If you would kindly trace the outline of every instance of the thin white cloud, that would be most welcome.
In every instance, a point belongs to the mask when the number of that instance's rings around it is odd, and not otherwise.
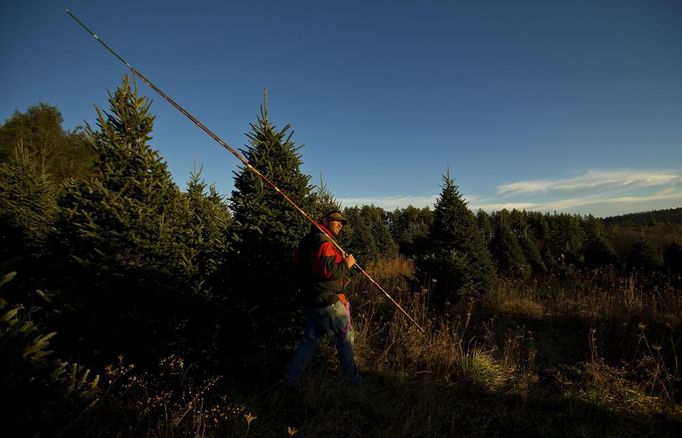
[[[493,211],[498,211],[503,209],[512,210],[514,209],[519,210],[535,210],[540,208],[541,204],[527,202],[523,203],[506,203],[500,202],[498,203],[492,202],[490,203],[473,203],[469,205],[470,210],[474,211],[483,210],[492,212]]]
[[[418,208],[429,207],[433,207],[439,195],[430,195],[428,196],[400,196],[378,197],[338,198],[337,200],[345,207],[349,207],[367,205],[373,205],[388,210],[393,210],[397,208],[404,208],[410,205]]]
[[[552,180],[535,180],[515,182],[498,186],[497,191],[499,195],[527,195],[552,192],[565,192],[624,187],[632,188],[657,186],[674,183],[682,180],[682,176],[676,172],[664,170],[644,170],[636,171],[624,169],[620,170],[602,170],[597,169],[587,171],[572,178]]]
[[[667,189],[653,193],[644,195],[630,195],[613,197],[608,194],[602,194],[553,200],[540,203],[491,203],[472,206],[472,209],[482,209],[488,211],[494,211],[504,209],[502,208],[511,209],[545,211],[554,211],[571,210],[581,207],[601,205],[609,205],[616,208],[619,206],[634,205],[632,204],[643,205],[654,202],[669,201],[674,201],[682,203],[682,191],[671,189]]]
[[[650,195],[638,196],[623,196],[604,201],[604,202],[617,203],[635,203],[656,201],[677,200],[682,201],[682,192],[671,189],[667,189]]]

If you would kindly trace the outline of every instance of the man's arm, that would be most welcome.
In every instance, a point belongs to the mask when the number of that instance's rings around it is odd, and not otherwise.
[[[318,251],[318,258],[322,263],[322,274],[327,279],[340,279],[348,273],[351,267],[355,264],[355,258],[350,254],[346,259],[342,259],[337,263],[337,254],[330,242],[323,242]]]

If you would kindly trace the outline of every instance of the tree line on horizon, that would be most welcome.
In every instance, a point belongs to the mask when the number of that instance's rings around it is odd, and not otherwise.
[[[190,359],[202,372],[217,371],[238,382],[280,373],[299,334],[300,310],[297,305],[297,279],[289,258],[311,225],[283,199],[243,166],[234,171],[234,189],[228,198],[202,180],[200,168],[191,172],[184,191],[177,186],[160,154],[149,146],[154,121],[149,102],[126,77],[110,96],[107,110],[97,109],[96,123],[74,131],[63,130],[60,110],[48,104],[33,105],[24,113],[16,112],[0,126],[0,205],[0,368],[11,377],[2,383],[3,401],[0,411],[15,413],[15,421],[28,425],[41,416],[47,432],[51,422],[62,426],[66,414],[87,407],[96,381],[87,369],[100,370],[121,355],[142,366],[174,352]],[[562,276],[584,270],[605,269],[649,275],[679,285],[682,268],[682,248],[676,239],[682,227],[682,209],[666,213],[666,221],[619,223],[588,216],[504,210],[490,213],[470,211],[450,173],[444,174],[440,195],[433,208],[408,207],[389,211],[370,205],[342,208],[349,222],[339,242],[363,264],[401,256],[413,260],[423,285],[427,288],[435,316],[446,303],[490,293],[500,280],[527,281],[536,276]],[[300,147],[293,142],[290,126],[275,128],[264,105],[249,131],[243,155],[313,217],[340,206],[326,185],[312,186],[310,176],[302,174]],[[32,400],[40,398],[51,402],[39,407]]]

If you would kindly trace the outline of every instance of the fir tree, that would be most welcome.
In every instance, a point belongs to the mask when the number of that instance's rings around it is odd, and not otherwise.
[[[491,254],[496,263],[499,273],[504,276],[516,278],[527,278],[531,272],[531,268],[527,261],[515,234],[512,230],[510,214],[507,210],[502,210],[496,214],[494,219],[495,225],[495,234],[489,246]]]
[[[211,293],[213,286],[220,282],[217,274],[223,271],[227,255],[230,250],[230,237],[229,232],[232,219],[229,209],[223,198],[218,192],[214,185],[208,186],[201,176],[201,168],[192,172],[188,181],[185,195],[188,205],[189,213],[187,222],[184,227],[188,234],[187,246],[190,253],[188,256],[192,261],[197,287]]]
[[[390,259],[398,256],[398,247],[392,237],[388,227],[389,220],[385,211],[381,207],[376,207],[372,206],[363,206],[362,210],[362,214],[371,225],[370,226],[373,238],[376,243],[378,253],[375,259],[384,258]]]
[[[533,272],[538,273],[546,272],[547,269],[543,261],[534,235],[527,220],[526,211],[522,212],[515,209],[510,213],[510,223],[512,230],[516,237],[519,244],[528,263],[531,267]]]
[[[310,224],[284,198],[248,169],[242,168],[235,174],[234,187],[230,201],[234,217],[234,230],[236,239],[230,268],[231,276],[231,302],[241,309],[241,319],[245,313],[251,323],[242,329],[248,331],[245,348],[260,346],[267,348],[270,353],[276,353],[298,337],[299,321],[293,314],[295,299],[296,275],[291,265],[291,258],[301,239],[310,230]],[[300,171],[301,159],[298,146],[293,143],[289,125],[278,131],[268,118],[267,104],[265,102],[255,124],[251,124],[251,131],[248,135],[249,145],[242,152],[251,165],[265,175],[305,211],[312,211],[315,200],[309,182],[311,178]],[[253,358],[253,354],[245,353]]]
[[[348,221],[340,235],[340,242],[346,250],[350,252],[355,256],[359,263],[363,264],[377,257],[379,251],[376,243],[374,239],[370,225],[362,215],[360,207],[355,206],[353,207],[348,207],[344,209],[344,215]]]
[[[4,429],[23,436],[79,436],[83,434],[79,424],[86,416],[89,408],[94,400],[98,377],[92,378],[89,371],[74,363],[69,363],[52,357],[52,353],[49,349],[50,339],[55,336],[56,332],[45,332],[35,325],[35,309],[28,311],[20,304],[9,305],[4,299],[0,299],[0,373],[3,377],[0,381],[0,411]],[[13,272],[0,278],[0,289],[15,276]]]
[[[88,137],[99,158],[95,161],[96,177],[68,184],[61,199],[60,240],[56,253],[72,257],[65,261],[64,278],[72,282],[62,286],[71,292],[64,296],[78,305],[72,308],[78,317],[84,318],[87,329],[73,327],[73,332],[66,331],[64,335],[83,336],[86,351],[107,351],[108,359],[122,351],[135,352],[145,356],[169,343],[181,310],[185,307],[179,302],[183,294],[190,290],[190,276],[193,271],[187,250],[187,232],[184,226],[188,215],[187,206],[158,152],[149,146],[154,117],[149,111],[151,102],[140,96],[125,75],[121,85],[109,98],[109,111],[98,111],[97,130],[87,126]],[[67,325],[74,315],[64,314]]]
[[[440,196],[435,206],[433,224],[430,231],[429,240],[430,253],[420,260],[421,268],[436,279],[436,285],[433,294],[437,301],[455,301],[463,294],[484,294],[490,290],[496,279],[495,272],[489,255],[482,241],[473,213],[469,210],[458,189],[448,172],[443,178],[444,182]]]
[[[601,237],[595,237],[587,243],[584,250],[584,263],[587,268],[598,268],[611,265],[616,265],[617,261],[617,257],[614,250],[608,241]]]
[[[627,267],[632,270],[638,270],[646,272],[651,271],[655,271],[661,268],[663,261],[661,256],[649,241],[642,238],[633,243],[627,257]]]
[[[479,209],[476,215],[477,223],[482,240],[485,246],[488,247],[494,236],[494,228],[490,216],[483,210]]]
[[[604,224],[602,220],[593,216],[594,215],[587,215],[582,222],[582,227],[585,239],[588,242],[604,239],[606,234]]]
[[[427,250],[429,230],[433,222],[433,211],[427,207],[419,209],[410,205],[402,210],[397,209],[390,214],[390,231],[393,239],[397,244],[401,253],[409,257],[417,256],[424,253]]]
[[[284,198],[248,169],[243,168],[235,174],[234,187],[230,202],[234,217],[236,230],[239,240],[236,247],[240,259],[250,267],[247,271],[259,275],[268,267],[280,270],[289,262],[281,260],[285,256],[281,251],[293,251],[297,246],[301,237],[307,232],[309,227],[305,218],[290,205]],[[263,105],[256,124],[251,124],[252,132],[248,134],[249,144],[246,150],[241,151],[251,165],[265,175],[295,202],[305,210],[309,210],[314,201],[309,183],[310,177],[300,172],[301,160],[298,147],[291,140],[292,133],[288,133],[290,126],[286,126],[278,132],[268,119],[267,105]]]
[[[183,335],[179,340],[183,345],[177,345],[187,358],[199,360],[206,366],[221,361],[221,352],[232,347],[227,343],[220,343],[218,327],[236,327],[229,318],[231,305],[224,291],[230,286],[231,278],[227,268],[233,237],[231,233],[232,217],[228,207],[223,198],[213,185],[208,186],[201,177],[201,168],[191,173],[184,196],[188,209],[187,221],[183,227],[186,237],[187,247],[186,256],[192,269],[191,273],[193,294],[190,308],[185,320],[180,323],[184,330]]]
[[[345,234],[343,242],[348,246],[348,250],[353,253],[360,263],[374,261],[383,258],[395,258],[398,254],[398,248],[392,237],[387,225],[387,214],[379,207],[365,205],[361,207],[346,208],[344,213],[348,219],[348,224],[342,236]]]
[[[183,243],[176,233],[181,229],[186,212],[180,193],[159,153],[149,146],[154,118],[149,111],[151,103],[146,98],[138,96],[137,88],[132,88],[126,75],[122,84],[109,99],[110,107],[108,112],[98,110],[97,130],[87,127],[87,133],[98,156],[96,163],[97,178],[67,185],[61,204],[65,211],[65,226],[75,239],[70,242],[98,258],[95,254],[117,258],[121,266],[134,268],[152,261],[163,271],[181,271],[186,267],[180,262]]]
[[[0,162],[0,204],[2,208],[0,212],[0,263],[13,258],[31,257],[43,251],[43,247],[53,221],[57,212],[56,197],[57,187],[37,168],[36,163],[29,158],[29,153],[25,147],[16,147],[13,156],[6,161]]]
[[[581,218],[577,215],[561,214],[552,216],[548,216],[548,223],[550,227],[549,244],[553,256],[561,268],[566,269],[570,266],[582,265],[582,255],[585,236],[583,229]]]
[[[29,152],[23,147],[16,147],[14,156],[8,160],[0,163],[0,225],[0,267],[18,272],[18,280],[13,282],[3,293],[4,297],[15,302],[20,302],[33,309],[41,309],[44,303],[35,293],[37,288],[44,288],[44,258],[49,252],[49,241],[54,229],[54,222],[58,212],[56,200],[58,187],[45,174],[41,173],[36,162],[28,156]]]

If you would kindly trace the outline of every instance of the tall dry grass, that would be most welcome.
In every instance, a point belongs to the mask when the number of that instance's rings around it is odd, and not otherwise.
[[[411,260],[399,258],[391,260],[383,260],[369,266],[366,271],[376,279],[424,329],[424,334],[407,318],[389,304],[380,292],[371,289],[368,282],[359,282],[351,296],[356,295],[358,304],[354,317],[357,358],[361,367],[376,373],[419,376],[448,383],[465,381],[469,384],[486,389],[498,389],[513,379],[512,373],[519,368],[518,361],[530,362],[519,357],[518,339],[507,342],[501,346],[491,344],[476,335],[472,326],[475,309],[478,304],[471,297],[448,309],[449,318],[436,317],[428,302],[428,291],[426,287],[416,287],[415,268]]]
[[[572,316],[618,321],[638,319],[647,320],[657,319],[678,327],[682,325],[682,293],[660,277],[630,273],[625,274],[613,269],[600,269],[582,273],[575,273],[564,278],[546,277],[523,283],[511,281],[501,281],[495,291],[486,297],[486,307],[505,313],[520,313],[539,318],[543,317]]]
[[[620,436],[643,430],[658,435],[671,435],[665,425],[636,422],[632,418],[664,418],[671,424],[682,423],[679,395],[680,379],[676,350],[680,340],[680,296],[664,288],[650,289],[651,284],[634,277],[619,278],[608,273],[528,283],[501,282],[497,289],[482,299],[464,299],[442,313],[430,308],[427,288],[416,279],[414,264],[404,258],[373,263],[365,268],[426,330],[422,333],[363,278],[354,279],[350,293],[356,344],[356,359],[366,379],[362,386],[343,385],[332,342],[325,343],[300,386],[292,388],[266,382],[253,382],[253,392],[232,388],[229,383],[240,376],[220,380],[191,378],[179,358],[163,363],[158,373],[134,373],[124,366],[101,398],[115,415],[103,423],[111,425],[111,418],[119,422],[119,430],[145,436],[419,436],[498,435],[515,430],[527,431],[532,435],[581,435]],[[619,362],[607,355],[613,339],[628,331],[633,342],[623,344]],[[584,357],[572,357],[573,351],[562,350],[569,340],[585,351]],[[549,347],[562,364],[546,360]]]
[[[510,281],[501,282],[496,290],[485,299],[484,307],[490,311],[553,326],[552,336],[576,339],[583,344],[588,353],[582,361],[575,364],[582,369],[582,381],[576,396],[592,402],[606,403],[614,409],[644,412],[680,411],[679,396],[682,381],[679,365],[679,345],[682,340],[682,292],[658,276],[619,272],[612,269],[601,269],[572,275],[562,278],[545,278],[522,284]]]

